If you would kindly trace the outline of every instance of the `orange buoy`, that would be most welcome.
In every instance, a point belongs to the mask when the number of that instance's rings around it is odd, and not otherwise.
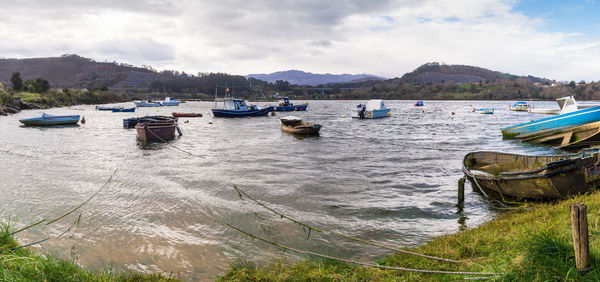
[[[86,123],[85,117],[83,116],[81,120],[81,123],[84,124]]]

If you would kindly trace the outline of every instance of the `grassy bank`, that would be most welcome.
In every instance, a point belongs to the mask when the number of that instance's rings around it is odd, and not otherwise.
[[[66,261],[49,255],[41,255],[27,248],[20,248],[13,250],[9,250],[19,246],[14,237],[9,234],[13,231],[12,224],[4,222],[0,222],[0,281],[174,281],[157,273],[150,275],[135,273],[117,273],[110,270],[100,271],[86,271],[73,262]]]
[[[381,265],[423,269],[499,273],[492,279],[499,280],[541,281],[557,280],[600,281],[600,232],[599,225],[600,191],[554,204],[532,204],[520,209],[508,211],[497,218],[478,227],[453,234],[434,238],[426,244],[408,250],[440,257],[459,260],[460,264],[433,261],[398,253],[390,255],[376,262]],[[460,280],[468,276],[411,273],[355,266],[328,260],[308,259],[298,263],[288,263],[284,261],[276,261],[264,266],[257,266],[251,263],[240,263],[233,265],[221,276],[220,280],[345,280],[407,280],[411,281],[430,280]],[[588,219],[590,235],[590,256],[592,270],[585,273],[577,273],[575,265],[569,210],[569,204],[578,201],[588,204]],[[265,244],[255,240],[256,244]]]

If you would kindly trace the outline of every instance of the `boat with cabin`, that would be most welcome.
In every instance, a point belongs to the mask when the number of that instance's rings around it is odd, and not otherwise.
[[[62,125],[70,125],[79,123],[80,115],[68,115],[58,116],[42,113],[41,117],[36,117],[20,119],[19,121],[25,125],[34,126],[41,126]]]
[[[365,118],[369,119],[389,117],[390,115],[390,109],[385,106],[383,100],[379,99],[372,99],[367,102],[367,104],[357,104],[357,116],[353,116],[353,118],[365,119]]]
[[[162,106],[178,106],[180,103],[181,102],[171,97],[166,97],[164,101],[157,102]]]
[[[223,99],[223,108],[217,108],[217,103],[215,100],[215,106],[212,110],[214,117],[247,117],[266,116],[272,109],[272,107],[260,108],[255,105],[249,105],[242,99],[228,97]]]
[[[288,97],[278,97],[280,98],[280,102],[278,106],[273,106],[273,111],[306,111],[307,109],[308,103],[301,104],[299,105],[295,105],[289,101]]]
[[[134,101],[135,106],[138,107],[159,107],[161,106],[160,102],[153,102],[149,100],[147,101]]]
[[[528,104],[527,102],[519,101],[518,101],[510,107],[510,110],[513,111],[528,111],[528,110],[533,108],[532,105]]]
[[[293,116],[287,116],[280,119],[282,125],[281,127],[282,131],[290,133],[299,134],[318,134],[322,126],[319,124],[312,124],[304,122],[301,118]]]

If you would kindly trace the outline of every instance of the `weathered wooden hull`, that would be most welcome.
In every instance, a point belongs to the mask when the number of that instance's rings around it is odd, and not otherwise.
[[[144,141],[165,141],[174,138],[175,131],[178,123],[174,122],[155,122],[139,123],[135,126],[137,133],[138,138]]]
[[[597,165],[598,153],[585,157],[578,155],[550,156],[531,156],[494,152],[474,152],[466,155],[463,161],[463,171],[471,183],[474,190],[479,191],[488,196],[499,199],[505,200],[509,199],[514,200],[551,200],[564,199],[576,194],[583,193],[597,187],[600,176],[600,169]],[[497,171],[493,174],[488,172],[500,167],[514,167],[514,170]]]
[[[175,117],[202,117],[204,116],[200,113],[182,113],[174,112],[171,114]]]
[[[558,130],[549,132],[545,132],[537,134],[531,134],[517,137],[524,142],[543,144],[553,146],[556,148],[566,150],[579,150],[579,149],[596,145],[600,145],[600,122],[595,122],[562,130]]]
[[[312,125],[300,126],[287,126],[283,124],[282,123],[281,129],[282,127],[282,131],[290,133],[299,134],[318,134],[321,128],[321,125],[317,124]]]

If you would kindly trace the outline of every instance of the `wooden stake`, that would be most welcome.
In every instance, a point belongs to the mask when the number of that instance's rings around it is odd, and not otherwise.
[[[588,236],[587,213],[587,206],[583,203],[577,203],[570,204],[570,212],[572,224],[573,239],[574,249],[575,251],[576,267],[578,271],[586,271],[591,268],[589,258],[589,243]]]
[[[460,178],[458,182],[458,205],[463,204],[464,200],[464,190],[465,178],[463,177],[464,178]]]

